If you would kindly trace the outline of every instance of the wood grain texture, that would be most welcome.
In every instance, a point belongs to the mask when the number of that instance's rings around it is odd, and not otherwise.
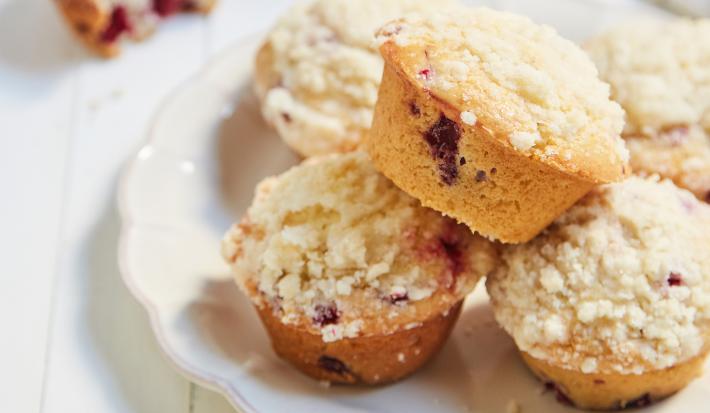
[[[166,96],[192,74],[212,55],[243,36],[266,26],[287,2],[281,0],[277,6],[239,1],[224,1],[211,17],[180,16],[165,23],[153,38],[140,44],[128,45],[121,58],[108,63],[88,56],[68,33],[56,9],[44,0],[0,0],[0,27],[15,34],[0,39],[0,181],[4,194],[0,209],[0,244],[5,252],[2,262],[4,287],[0,292],[0,322],[13,338],[2,343],[0,386],[13,390],[0,397],[0,411],[15,412],[154,412],[234,412],[221,395],[194,386],[175,372],[157,347],[145,312],[122,285],[116,262],[116,245],[120,222],[115,206],[115,191],[119,170],[144,139],[153,114]]]
[[[186,410],[189,384],[174,372],[162,356],[154,339],[144,311],[123,286],[117,264],[117,242],[120,223],[115,206],[115,192],[119,170],[144,139],[155,110],[171,91],[182,83],[202,65],[204,20],[183,18],[166,22],[165,29],[156,33],[155,40],[128,48],[121,58],[111,62],[87,59],[78,64],[79,82],[75,117],[77,121],[70,153],[71,162],[65,204],[64,229],[60,242],[62,254],[58,263],[58,283],[48,348],[43,407],[44,412],[91,411],[95,412],[158,411],[180,412]]]
[[[0,412],[35,412],[39,410],[44,372],[44,362],[53,286],[58,252],[57,243],[62,225],[61,219],[67,164],[67,150],[70,145],[73,126],[72,111],[77,79],[75,72],[62,70],[59,62],[71,59],[72,47],[56,47],[41,57],[32,53],[32,49],[43,48],[47,33],[33,35],[30,31],[34,24],[42,25],[49,32],[60,27],[54,11],[36,1],[0,0],[0,30],[14,35],[0,37],[0,186],[3,192],[0,204],[0,243],[3,287],[0,291],[0,324],[4,331],[0,349],[0,387],[4,389],[0,398]],[[17,42],[15,35],[25,37],[28,42]]]

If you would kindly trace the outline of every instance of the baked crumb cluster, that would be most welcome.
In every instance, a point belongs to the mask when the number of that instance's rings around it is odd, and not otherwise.
[[[705,40],[710,38],[710,19],[665,21],[645,21],[619,27],[589,42],[586,48],[598,67],[602,78],[611,84],[613,98],[621,103],[627,114],[627,121],[624,132],[632,157],[631,162],[634,169],[643,172],[660,174],[691,190],[700,198],[710,200],[710,74],[710,43]]]
[[[565,164],[584,164],[585,151],[578,149],[591,141],[597,143],[595,156],[599,156],[600,147],[608,152],[605,157],[609,162],[623,164],[629,155],[619,137],[623,124],[623,112],[617,104],[609,100],[609,87],[597,79],[597,70],[582,50],[571,42],[561,37],[550,27],[535,24],[526,17],[480,8],[462,8],[436,13],[411,15],[388,24],[380,30],[377,41],[381,44],[391,43],[401,50],[400,57],[410,63],[408,75],[428,90],[461,108],[463,121],[469,125],[473,120],[496,132],[515,149],[545,159],[556,159]]]
[[[519,348],[535,358],[587,373],[610,373],[633,374],[670,367],[700,354],[710,331],[710,241],[710,208],[687,192],[676,187],[671,182],[634,177],[623,182],[599,187],[558,219],[548,230],[528,244],[507,247],[503,253],[502,264],[488,280],[488,289],[495,306],[497,320],[514,339]]]
[[[467,229],[431,210],[420,206],[419,201],[405,194],[375,170],[364,153],[355,153],[313,159],[277,177],[265,180],[258,187],[256,197],[244,220],[226,235],[223,245],[223,255],[232,264],[238,285],[259,305],[267,304],[278,311],[284,322],[305,325],[320,333],[326,342],[374,331],[385,333],[401,328],[409,322],[422,321],[422,316],[440,314],[471,291],[480,277],[492,269],[494,254],[491,246],[484,240],[471,234]]]
[[[450,0],[434,2],[423,0],[317,0],[299,4],[280,20],[270,34],[267,41],[273,55],[270,69],[280,77],[279,84],[266,92],[264,100],[264,116],[276,126],[283,138],[301,154],[310,156],[351,150],[357,146],[361,136],[370,126],[383,66],[382,60],[373,45],[374,35],[378,27],[390,20],[412,11],[438,9],[454,1]]]

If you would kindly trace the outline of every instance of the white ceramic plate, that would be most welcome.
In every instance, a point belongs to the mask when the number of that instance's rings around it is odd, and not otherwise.
[[[271,351],[269,341],[249,303],[235,287],[219,254],[219,241],[224,231],[240,216],[250,202],[254,185],[263,177],[280,172],[297,162],[296,158],[263,123],[251,87],[251,63],[259,37],[245,40],[217,59],[170,97],[157,115],[146,145],[140,150],[125,172],[119,196],[123,224],[120,248],[120,262],[125,282],[148,312],[160,346],[178,369],[190,379],[224,394],[235,407],[248,412],[349,412],[364,411],[395,412],[436,411],[503,412],[513,400],[526,412],[563,412],[571,409],[558,404],[529,373],[521,363],[510,340],[495,326],[482,287],[469,299],[458,326],[440,355],[417,374],[399,383],[381,388],[323,387],[280,361]],[[609,24],[649,10],[634,3],[617,0],[614,6],[598,1],[560,1],[499,1],[493,6],[525,13],[557,27],[564,35],[581,41]],[[656,412],[700,412],[710,385],[708,374],[679,395],[648,410]]]

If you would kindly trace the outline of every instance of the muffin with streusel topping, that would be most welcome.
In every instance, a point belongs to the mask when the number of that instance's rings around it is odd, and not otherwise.
[[[121,44],[124,39],[141,40],[151,34],[156,28],[161,20],[182,12],[198,12],[206,14],[211,11],[217,0],[54,0],[70,28],[89,50],[104,57],[113,57],[119,54]]]
[[[381,29],[378,36],[385,66],[371,131],[364,137],[365,147],[377,168],[404,190],[424,204],[458,220],[483,235],[506,242],[515,243],[529,240],[597,184],[617,181],[627,174],[627,152],[619,135],[623,125],[623,113],[619,105],[609,100],[609,87],[597,78],[597,72],[592,62],[579,47],[561,37],[550,27],[538,25],[524,17],[482,8],[457,8],[449,11],[411,16],[391,22]]]
[[[699,375],[710,346],[710,246],[710,207],[667,180],[633,177],[621,183],[601,186],[564,214],[542,234],[528,244],[505,247],[501,265],[488,279],[487,284],[497,321],[512,336],[526,363],[542,380],[556,388],[560,397],[581,408],[612,409],[645,405],[674,394]]]
[[[261,101],[264,116],[287,144],[304,157],[354,150],[369,129],[382,71],[383,62],[374,45],[374,36],[377,29],[388,21],[414,11],[433,11],[454,3],[454,0],[314,0],[300,2],[283,16],[271,31],[258,53],[256,59],[255,78],[256,92]]]
[[[599,69],[601,77],[611,84],[613,98],[619,102],[626,111],[627,119],[624,135],[631,154],[631,165],[635,172],[660,175],[673,180],[677,185],[690,190],[700,199],[710,203],[710,41],[710,19],[679,19],[672,21],[643,21],[621,26],[590,41],[586,47]]]
[[[255,305],[279,355],[311,377],[332,382],[376,384],[397,380],[413,372],[434,355],[445,341],[458,316],[464,298],[493,267],[496,257],[492,244],[438,213],[420,205],[419,201],[405,194],[375,170],[365,153],[354,153],[313,158],[279,176],[264,180],[257,188],[255,200],[240,223],[227,233],[223,242],[223,255],[232,267],[238,285]]]

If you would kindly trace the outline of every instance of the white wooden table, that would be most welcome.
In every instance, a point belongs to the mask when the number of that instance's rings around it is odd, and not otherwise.
[[[180,16],[165,23],[154,37],[141,44],[127,46],[119,59],[104,62],[87,55],[67,32],[50,0],[0,0],[0,330],[0,413],[39,413],[170,412],[221,413],[233,411],[222,397],[188,382],[173,371],[158,349],[144,312],[120,281],[116,253],[119,223],[115,199],[117,177],[126,159],[141,145],[152,117],[163,99],[215,54],[240,37],[266,29],[287,7],[291,0],[223,0],[211,17]]]
[[[191,384],[174,372],[157,347],[143,310],[129,294],[119,278],[116,251],[119,223],[115,202],[116,179],[124,163],[143,141],[152,115],[166,95],[203,65],[207,59],[240,37],[265,29],[288,6],[289,0],[223,0],[211,17],[180,16],[165,23],[153,37],[141,44],[127,46],[119,59],[104,62],[85,54],[66,30],[50,0],[0,0],[0,319],[0,413],[192,412],[220,413],[233,411],[222,397]]]

